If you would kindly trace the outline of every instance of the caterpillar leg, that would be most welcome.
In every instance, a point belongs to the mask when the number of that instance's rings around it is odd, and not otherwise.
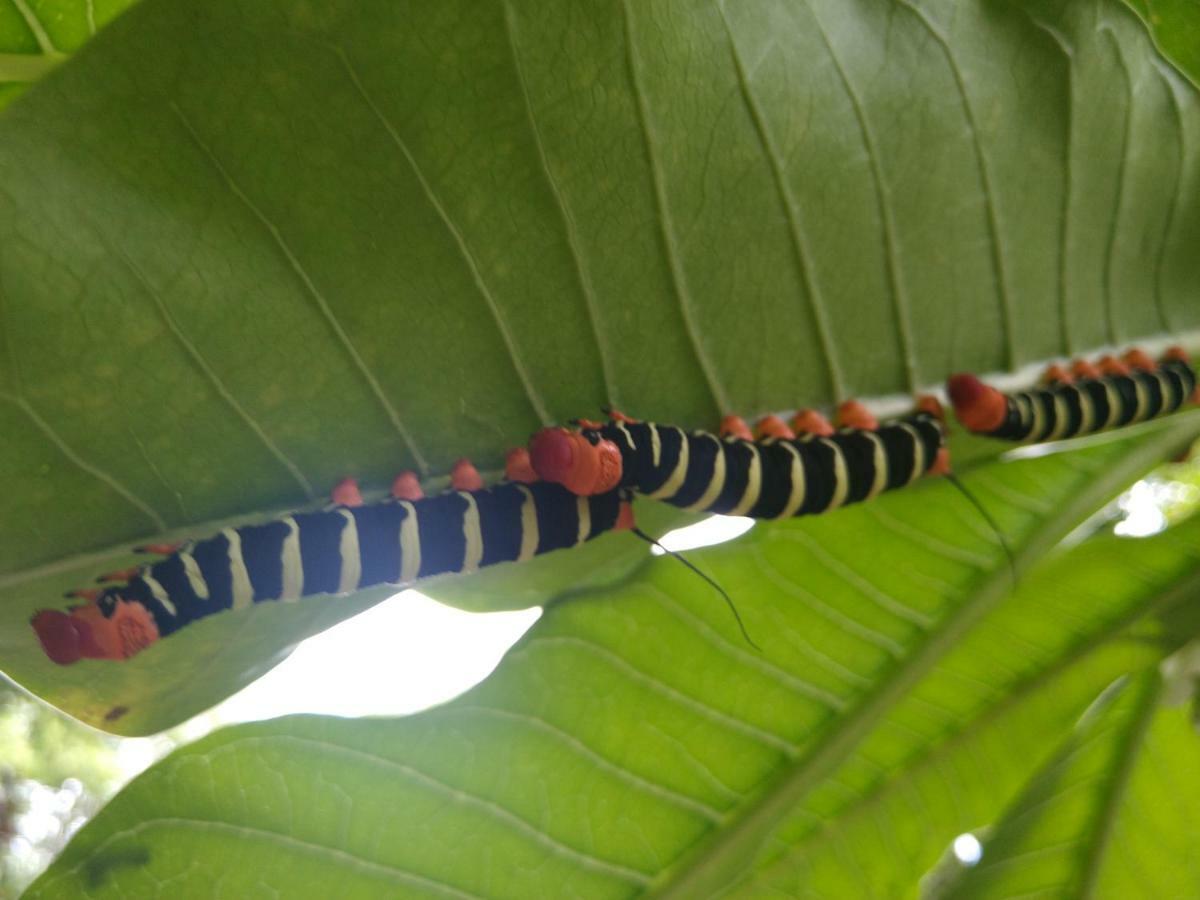
[[[1146,353],[1138,348],[1132,348],[1122,355],[1121,360],[1131,370],[1147,372],[1153,372],[1158,369],[1158,364]]]
[[[397,475],[393,481],[390,490],[390,494],[394,499],[412,501],[421,499],[425,496],[416,473],[411,470],[405,470]]]
[[[331,501],[336,505],[350,507],[363,506],[363,499],[357,481],[352,478],[345,478],[336,485],[331,492]]]
[[[727,415],[722,418],[718,431],[719,436],[724,437],[731,437],[743,440],[750,441],[754,440],[754,436],[744,419],[735,415]]]
[[[511,449],[506,456],[505,467],[505,477],[510,481],[528,484],[538,481],[539,477],[533,467],[528,449],[524,447],[517,447]]]
[[[757,439],[761,439],[771,437],[790,441],[796,437],[795,433],[779,416],[769,415],[758,420],[754,429],[754,434]]]
[[[1042,378],[1043,384],[1052,385],[1058,384],[1067,385],[1074,383],[1075,378],[1064,366],[1057,364],[1051,364],[1044,372]]]
[[[878,419],[860,402],[853,400],[849,400],[840,404],[836,412],[834,422],[837,427],[873,431],[879,428]]]
[[[808,434],[819,437],[827,437],[834,434],[835,429],[825,416],[813,409],[801,409],[795,414],[790,423],[792,429],[798,434]]]
[[[141,545],[133,548],[133,552],[143,554],[151,554],[156,555],[169,556],[177,552],[185,546],[185,542],[177,542],[173,543],[162,543]]]
[[[611,421],[629,424],[635,424],[639,421],[632,418],[612,407],[605,407],[601,409]]]
[[[1097,367],[1103,375],[1128,376],[1130,373],[1130,368],[1125,362],[1110,355],[1105,355],[1098,360]]]
[[[135,566],[102,574],[96,578],[96,583],[126,583],[138,574],[140,567]]]
[[[475,466],[467,458],[461,458],[452,466],[450,482],[452,489],[458,491],[480,491],[483,487],[483,481]]]

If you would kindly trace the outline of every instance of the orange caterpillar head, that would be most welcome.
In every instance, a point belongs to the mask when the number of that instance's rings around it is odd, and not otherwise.
[[[1007,411],[1007,402],[1005,397],[1000,391],[985,384],[972,374],[963,373],[951,376],[947,383],[947,392],[959,420],[970,430],[978,432],[990,432],[999,427],[1004,421]]]
[[[82,658],[123,660],[129,658],[159,639],[158,629],[149,611],[139,602],[117,599],[112,616],[107,618],[96,604],[87,604],[73,608],[69,613],[53,610],[41,610],[32,617],[31,623],[47,656],[58,665],[70,665]]]
[[[595,443],[579,432],[560,427],[540,429],[530,441],[529,456],[533,469],[541,479],[562,485],[573,493],[583,496],[605,493],[619,486],[623,472],[622,458],[618,447],[611,441],[602,439]]]

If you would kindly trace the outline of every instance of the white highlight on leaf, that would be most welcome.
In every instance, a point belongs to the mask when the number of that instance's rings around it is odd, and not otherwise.
[[[955,857],[965,866],[974,866],[979,862],[983,854],[982,846],[976,837],[969,833],[962,833],[955,838],[952,846]]]
[[[748,517],[714,515],[699,523],[670,531],[659,539],[659,543],[670,551],[677,552],[718,544],[737,538],[751,529],[756,521]],[[663,555],[665,551],[660,546],[651,546],[652,555]]]

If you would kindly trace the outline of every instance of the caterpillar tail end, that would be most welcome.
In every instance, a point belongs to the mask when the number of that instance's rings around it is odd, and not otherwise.
[[[623,463],[619,448],[609,440],[601,439],[594,444],[580,432],[561,428],[544,428],[537,432],[530,442],[529,455],[531,465],[538,477],[547,481],[560,484],[573,493],[582,496],[601,494],[615,489],[620,483],[623,476]]]
[[[1000,427],[1003,423],[1007,414],[1007,401],[1004,395],[996,389],[986,385],[975,376],[967,373],[960,373],[950,377],[947,383],[947,392],[958,419],[969,430],[980,433],[988,433]]]

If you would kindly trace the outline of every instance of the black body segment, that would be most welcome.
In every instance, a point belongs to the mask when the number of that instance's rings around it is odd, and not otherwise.
[[[871,431],[844,429],[828,437],[802,436],[795,439],[769,438],[754,442],[649,423],[613,422],[585,434],[612,441],[621,452],[623,465],[622,487],[690,510],[764,518],[775,518],[818,513],[869,498],[882,491],[908,484],[933,467],[945,437],[941,423],[931,415],[918,413]]]
[[[294,600],[314,594],[340,594],[381,584],[404,585],[439,574],[466,572],[505,561],[517,561],[584,542],[616,527],[621,503],[619,491],[579,498],[560,485],[539,481],[530,485],[507,483],[479,491],[447,493],[414,501],[387,500],[372,504],[295,514],[261,524],[226,529],[210,538],[187,544],[170,556],[143,569],[125,585],[106,590],[96,603],[110,618],[119,599],[140,601],[151,614],[161,636],[166,636],[194,620],[224,609],[242,608],[261,600]]]
[[[1155,371],[1134,371],[1127,375],[1106,375],[1099,378],[1078,380],[1071,384],[1058,383],[1032,390],[1006,394],[1007,407],[1005,418],[1001,425],[985,434],[1006,440],[1036,442],[1064,439],[1119,427],[1175,412],[1189,400],[1197,385],[1196,372],[1187,364],[1177,359],[1162,362]]]

